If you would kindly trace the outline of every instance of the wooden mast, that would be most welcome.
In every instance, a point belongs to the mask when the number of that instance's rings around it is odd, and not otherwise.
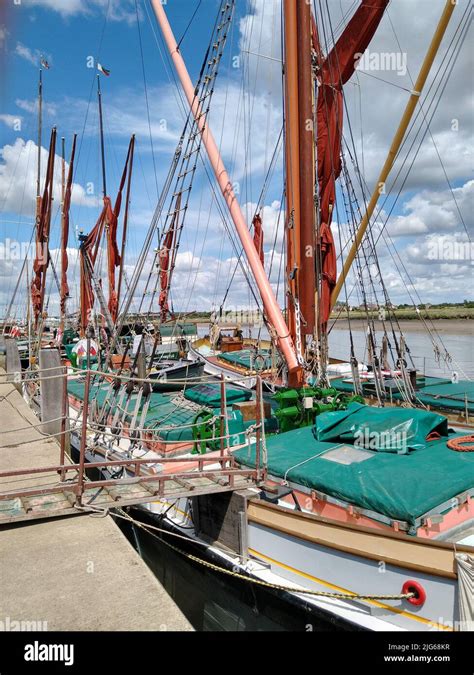
[[[130,154],[127,183],[126,196],[125,211],[124,216],[122,238],[120,258],[120,263],[117,296],[117,307],[119,310],[123,273],[124,269],[125,251],[127,237],[128,221],[130,201],[131,184],[132,176],[134,154],[135,138],[135,134],[133,134],[131,138],[129,150]]]
[[[100,77],[101,76],[97,75],[97,88],[98,100],[99,114],[100,136],[101,157],[102,167],[102,185],[103,197],[105,198],[107,194],[106,180],[105,157],[104,131],[103,126],[102,99],[100,83]]]
[[[64,245],[65,212],[64,205],[65,207],[65,192],[66,188],[65,181],[65,139],[63,136],[61,139],[61,251]],[[64,330],[65,320],[65,312],[64,312],[60,301],[60,328],[61,334]],[[62,269],[63,263],[61,260],[61,277],[63,277],[63,271]],[[60,296],[62,291],[60,287]]]
[[[284,83],[285,135],[286,181],[286,236],[287,252],[286,269],[288,297],[287,302],[287,320],[289,331],[295,345],[297,344],[297,331],[295,305],[295,301],[298,297],[298,287],[300,259],[300,171],[298,109],[299,104],[298,87],[297,13],[295,0],[284,0],[284,20],[285,24],[284,37],[284,68],[285,72]]]
[[[67,179],[65,173],[65,142],[63,137],[62,142],[62,200],[61,223],[61,239],[60,243],[61,257],[60,305],[60,331],[64,332],[66,313],[66,303],[69,296],[69,289],[67,280],[68,260],[67,250],[69,234],[69,214],[71,202],[71,196],[74,168],[77,135],[74,133],[69,164]]]
[[[44,215],[44,222],[42,226],[44,230],[39,247],[37,242],[37,258],[40,256],[42,272],[40,293],[41,297],[40,303],[41,315],[41,328],[39,332],[39,344],[42,336],[45,315],[43,314],[46,285],[46,274],[50,259],[49,244],[49,238],[51,222],[54,184],[54,168],[55,158],[56,138],[57,132],[56,127],[52,128],[50,144],[45,184],[47,187],[47,200],[46,204],[41,206],[42,212],[40,215]],[[34,325],[37,329],[37,318]]]
[[[315,188],[314,125],[313,92],[311,17],[311,8],[309,2],[296,2],[297,10],[298,77],[299,123],[300,191],[300,248],[299,299],[302,318],[301,323],[301,332],[304,337],[315,337],[316,316],[315,311],[315,291],[316,287],[315,266],[315,204],[314,200]],[[303,354],[306,345],[303,341]]]
[[[39,69],[38,92],[38,137],[37,160],[36,198],[35,225],[35,238],[38,234],[39,230],[42,205],[41,188],[41,157],[42,135],[42,111],[43,95],[42,72],[42,68]]]
[[[37,217],[39,216],[41,199],[41,156],[42,134],[42,104],[43,100],[42,83],[42,71],[41,67],[39,71],[38,94],[38,144],[37,167],[36,195],[37,197]]]
[[[311,9],[309,3],[284,0],[285,126],[286,170],[286,200],[287,208],[286,225],[287,249],[288,326],[300,358],[304,359],[307,341],[315,335],[316,318],[315,233],[315,213],[314,192],[315,188],[313,86],[311,49]],[[289,378],[290,386],[301,386],[304,382],[303,367]]]
[[[108,200],[107,195],[106,175],[105,152],[104,129],[103,121],[102,98],[100,82],[100,75],[97,73],[97,86],[98,102],[99,118],[100,140],[101,155],[102,175],[102,189],[104,205],[105,206]],[[108,232],[110,224],[107,218],[108,214],[106,210],[105,215],[105,222],[106,238],[108,241]],[[107,244],[107,265],[109,269],[111,252]],[[109,302],[111,297],[111,292],[109,287]],[[98,245],[99,247],[100,242],[99,240]]]

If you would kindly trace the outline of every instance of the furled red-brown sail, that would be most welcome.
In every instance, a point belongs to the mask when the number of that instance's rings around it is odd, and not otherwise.
[[[60,310],[62,318],[65,314],[66,308],[66,301],[69,296],[69,287],[67,278],[68,262],[68,257],[67,250],[69,231],[69,213],[71,201],[72,186],[76,145],[76,135],[74,135],[65,192],[64,196],[62,228],[61,245],[61,272],[60,295]]]
[[[128,171],[131,170],[131,159],[134,143],[133,137],[129,144],[127,156],[113,211],[112,212],[109,199],[107,218],[108,225],[107,234],[108,262],[108,272],[109,294],[108,308],[112,319],[115,324],[118,312],[118,299],[115,280],[115,269],[121,265],[121,258],[117,242],[117,235],[118,223],[122,202],[122,194]]]
[[[255,247],[259,255],[262,265],[264,262],[263,237],[262,219],[260,215],[256,214],[253,219],[254,233],[254,239],[253,237]]]
[[[122,194],[130,164],[131,154],[133,145],[131,140],[129,147],[126,160],[113,210],[109,196],[105,196],[103,208],[98,220],[92,231],[84,239],[81,245],[81,331],[84,332],[87,326],[94,301],[94,295],[89,271],[87,267],[85,256],[88,256],[90,264],[94,267],[104,229],[106,225],[107,261],[107,268],[109,292],[108,308],[112,321],[116,322],[118,311],[118,299],[115,284],[115,271],[121,262],[121,258],[117,242],[117,230],[122,201]]]
[[[318,63],[317,132],[317,147],[318,163],[317,170],[320,205],[320,238],[319,245],[321,250],[322,270],[320,308],[322,325],[325,330],[331,311],[330,301],[332,291],[336,283],[337,268],[335,246],[331,229],[332,213],[335,201],[336,181],[341,171],[341,149],[343,118],[343,86],[353,74],[357,63],[357,59],[365,51],[377,28],[389,0],[371,0],[371,2],[362,2],[328,55],[324,57],[321,47],[315,22],[313,26],[313,45]]]
[[[34,275],[31,284],[31,295],[34,317],[34,323],[37,329],[40,316],[43,311],[46,282],[46,274],[50,259],[49,252],[49,239],[54,180],[54,169],[56,134],[56,128],[52,128],[48,160],[43,196],[41,200],[41,206],[36,229],[36,243],[35,259],[33,265]]]
[[[172,274],[174,267],[176,256],[176,237],[179,227],[179,218],[181,207],[181,192],[177,197],[175,206],[175,210],[169,227],[164,238],[162,246],[159,253],[160,294],[159,299],[161,322],[166,321],[170,313],[168,300]]]
[[[94,296],[90,271],[87,263],[94,267],[98,252],[106,220],[108,210],[110,210],[110,200],[105,197],[103,209],[94,227],[91,231],[82,241],[80,248],[80,332],[83,337],[90,320],[90,313],[94,303]]]

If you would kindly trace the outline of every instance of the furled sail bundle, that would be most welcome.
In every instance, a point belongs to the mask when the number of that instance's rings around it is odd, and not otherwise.
[[[343,119],[343,86],[354,73],[358,60],[369,44],[379,24],[389,0],[373,0],[369,3],[363,1],[327,56],[323,54],[315,20],[313,24],[313,43],[317,64],[318,91],[317,100],[317,175],[319,190],[320,230],[321,276],[320,319],[324,331],[331,313],[331,293],[335,286],[337,273],[336,254],[331,224],[336,192],[336,181],[341,171],[341,150]]]
[[[122,194],[131,160],[133,144],[131,140],[129,147],[126,160],[113,210],[110,198],[104,195],[102,211],[96,224],[89,234],[82,240],[81,249],[81,331],[84,332],[87,326],[94,301],[94,295],[92,287],[92,282],[88,268],[87,262],[94,268],[98,251],[105,227],[106,232],[107,254],[107,269],[109,292],[108,308],[112,322],[115,323],[118,315],[118,298],[115,286],[115,271],[122,261],[117,242],[118,221],[122,203]]]
[[[53,128],[51,134],[48,161],[45,181],[45,185],[36,227],[36,243],[35,259],[33,265],[33,270],[34,274],[31,285],[31,296],[34,318],[34,323],[36,329],[43,310],[46,283],[46,274],[50,260],[48,243],[49,239],[54,181],[54,168],[56,137],[56,128]]]
[[[127,175],[131,170],[131,165],[134,143],[134,138],[132,138],[129,144],[128,152],[117,195],[113,211],[111,209],[109,200],[107,223],[108,223],[107,234],[108,268],[109,299],[108,304],[110,314],[113,322],[115,323],[118,315],[118,298],[115,281],[115,269],[121,265],[121,256],[118,248],[117,237],[118,221],[122,203],[122,195]]]
[[[258,214],[256,214],[253,219],[254,233],[254,237],[253,239],[255,247],[259,255],[262,264],[264,264],[263,236],[262,217]]]
[[[66,312],[66,302],[69,296],[69,287],[67,278],[68,262],[68,257],[67,250],[69,230],[69,215],[71,200],[73,175],[76,144],[76,135],[74,135],[70,161],[63,206],[62,234],[61,241],[61,272],[60,295],[60,313],[63,318]]]
[[[176,243],[176,239],[179,227],[179,217],[181,210],[181,193],[179,193],[176,199],[174,214],[169,227],[164,237],[162,246],[159,253],[160,297],[159,295],[160,316],[162,322],[166,321],[170,313],[169,304],[169,295],[172,273],[174,268],[177,250]]]
[[[80,325],[81,335],[84,335],[90,320],[90,315],[94,302],[94,296],[89,265],[94,268],[107,217],[111,217],[112,211],[110,205],[110,198],[104,197],[104,205],[98,220],[90,233],[82,238],[80,249]]]
[[[112,212],[110,201],[108,199],[107,212],[107,246],[108,276],[109,294],[108,307],[112,320],[115,324],[118,312],[118,300],[115,285],[115,270],[120,264],[121,259],[117,243],[117,238],[118,216],[120,211],[121,201],[121,191],[120,189],[114,209]]]

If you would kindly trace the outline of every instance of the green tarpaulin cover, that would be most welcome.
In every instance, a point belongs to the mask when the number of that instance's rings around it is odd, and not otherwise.
[[[426,376],[428,377],[417,379],[418,383],[416,394],[418,400],[422,403],[426,405],[444,410],[448,412],[463,411],[467,408],[468,412],[474,413],[474,382],[464,380],[457,383],[452,383],[450,379]],[[331,380],[331,385],[339,391],[349,392],[353,393],[354,389],[353,383],[344,378],[336,378]],[[367,382],[362,382],[363,394],[367,394],[372,393],[373,383]],[[401,394],[397,392],[392,394],[392,399],[395,401],[403,400]]]
[[[197,335],[197,325],[194,323],[179,323],[163,324],[159,325],[159,330],[162,337],[168,337],[173,336],[177,337],[184,336],[193,336]]]
[[[184,393],[185,398],[189,400],[204,406],[213,408],[220,407],[221,403],[221,388],[220,384],[206,383],[194,386],[185,390]],[[233,403],[246,401],[251,399],[252,395],[251,391],[229,386],[226,385],[226,400],[228,405]]]
[[[144,423],[145,427],[159,431],[160,438],[167,442],[193,441],[193,426],[198,412],[193,408],[182,405],[180,400],[176,393],[164,393],[152,392],[149,401],[149,405]],[[107,397],[107,410],[113,415],[118,404],[127,411],[123,418],[128,424],[132,421],[135,413],[137,394],[121,397],[110,391],[110,385],[102,383],[91,385],[89,400],[91,404],[94,400],[101,410]],[[244,442],[245,438],[245,429],[251,425],[253,421],[243,422],[241,412],[231,410],[231,404],[237,400],[246,400],[251,397],[252,393],[238,389],[234,389],[234,397],[230,387],[225,387],[229,397],[227,410],[229,434],[231,435],[230,442],[232,446]],[[84,380],[69,380],[68,385],[68,392],[80,400],[84,400]],[[137,424],[141,424],[141,416],[145,400],[142,396],[138,414]],[[216,402],[215,407],[220,407],[220,385],[216,385],[218,389],[218,394],[213,390]],[[207,403],[202,405],[207,407],[214,407]]]
[[[256,354],[255,350],[245,349],[233,352],[227,352],[219,354],[219,359],[226,361],[231,364],[250,370],[255,370],[260,371],[270,369],[272,366],[272,360],[268,350],[261,350]]]
[[[362,450],[348,445],[349,453],[337,442],[316,441],[311,426],[267,438],[268,470],[270,475],[307,488],[316,490],[332,497],[385,516],[390,519],[403,521],[414,527],[416,519],[467,490],[474,491],[474,453],[452,451],[446,446],[447,437],[427,443],[424,447],[405,454]],[[255,444],[250,449],[244,448],[233,453],[240,464],[255,466]],[[450,434],[450,438],[459,437],[464,434]]]
[[[453,383],[449,381],[436,384],[428,381],[425,387],[416,393],[418,398],[422,403],[430,406],[441,408],[447,410],[460,411],[464,412],[467,408],[468,412],[474,412],[474,382],[468,381],[461,381],[457,383]]]
[[[427,437],[434,432],[445,438],[448,434],[448,426],[446,418],[442,415],[423,410],[413,409],[376,408],[357,403],[350,403],[346,410],[340,411],[323,413],[317,417],[313,432],[316,439],[320,441],[329,441],[354,444],[360,447],[383,452],[406,452],[424,448],[427,443]]]
[[[174,401],[176,394],[163,394],[152,391],[144,425],[150,429],[164,427],[164,429],[160,429],[160,436],[163,440],[173,442],[188,440],[192,440],[192,424],[196,415],[195,411],[177,405]],[[89,400],[91,404],[94,400],[101,410],[107,398],[107,411],[113,415],[118,404],[127,412],[123,417],[125,422],[130,423],[135,413],[137,394],[122,397],[110,391],[110,384],[91,385]],[[84,400],[84,381],[68,381],[68,392],[80,400]],[[142,396],[139,408],[137,424],[141,422],[141,415],[145,400]]]

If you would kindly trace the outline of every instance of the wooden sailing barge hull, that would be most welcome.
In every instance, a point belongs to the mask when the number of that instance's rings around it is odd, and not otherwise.
[[[474,548],[427,540],[395,533],[341,523],[310,514],[295,511],[252,498],[247,505],[247,536],[249,558],[223,552],[221,545],[210,545],[205,555],[221,565],[270,584],[294,587],[294,593],[273,589],[281,598],[308,611],[309,625],[311,612],[316,610],[335,620],[342,620],[362,630],[442,631],[467,630],[459,621],[458,594],[455,553],[474,555]],[[325,598],[301,594],[303,590],[360,595],[399,595],[407,580],[421,585],[426,594],[426,600],[422,606],[415,606],[407,600],[355,600]],[[182,500],[167,512],[167,526],[194,541],[207,542],[199,534],[190,529],[189,500]],[[158,515],[169,508],[170,504],[157,502],[139,508]],[[204,556],[201,545],[198,554]]]

